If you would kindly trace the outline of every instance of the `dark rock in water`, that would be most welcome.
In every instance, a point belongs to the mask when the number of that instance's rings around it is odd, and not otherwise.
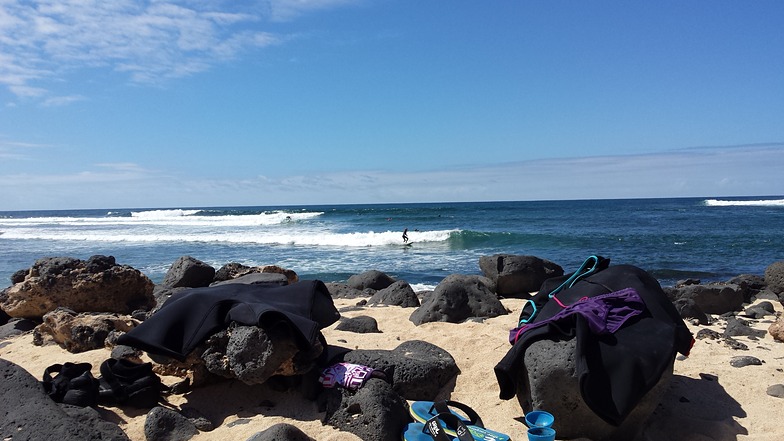
[[[15,272],[14,272],[10,278],[12,284],[20,283],[20,282],[24,281],[25,278],[28,272],[28,270],[19,270]]]
[[[784,384],[776,384],[769,386],[767,389],[767,394],[774,397],[780,398],[784,398]]]
[[[43,322],[35,328],[34,333],[33,343],[40,346],[51,340],[63,348],[72,353],[84,352],[105,347],[105,342],[110,333],[114,331],[126,332],[132,329],[135,325],[129,316],[123,316],[115,314],[93,313],[79,313],[63,308],[59,308],[43,316]]]
[[[245,441],[317,441],[310,437],[293,425],[284,423],[278,423],[263,431],[256,433]]]
[[[145,439],[148,441],[187,441],[199,433],[194,424],[186,417],[171,409],[158,406],[152,409],[147,415],[144,426]]]
[[[691,285],[697,285],[701,284],[701,280],[700,279],[692,278],[687,278],[687,279],[676,281],[675,286],[678,287],[686,286]]]
[[[0,360],[0,398],[0,439],[18,441],[58,440],[123,441],[130,440],[117,425],[101,419],[99,413],[90,408],[79,408],[55,403],[45,392],[40,382],[21,367],[3,359]]]
[[[64,257],[39,259],[27,272],[23,280],[7,288],[0,293],[0,306],[10,317],[37,319],[59,307],[64,307],[79,312],[106,312],[122,314],[128,314],[137,309],[150,310],[154,305],[152,281],[140,272],[128,266],[115,264],[112,256],[93,256],[87,261]]]
[[[691,299],[705,314],[716,314],[720,315],[729,312],[741,310],[743,304],[747,296],[748,289],[741,285],[722,283],[711,283],[703,285],[690,285],[679,287],[672,287],[665,290],[669,299],[674,303],[682,299]]]
[[[424,323],[441,321],[455,323],[459,323],[473,317],[490,318],[509,313],[491,289],[492,282],[487,278],[479,276],[453,274],[442,280],[432,293],[424,298],[421,306],[412,313],[409,319],[418,326]]]
[[[342,319],[335,330],[339,330],[357,333],[380,333],[377,322],[373,317],[367,316],[358,316],[358,317]]]
[[[407,410],[407,404],[393,389],[391,385],[380,379],[371,378],[362,387],[355,391],[339,388],[325,389],[319,399],[323,402],[326,409],[324,422],[340,430],[353,433],[365,441],[398,441],[406,423],[410,420]]]
[[[735,356],[737,357],[732,357],[730,361],[730,365],[737,368],[743,367],[751,365],[762,365],[762,361],[756,357],[748,356]]]
[[[347,284],[349,287],[360,290],[370,289],[377,290],[381,290],[390,286],[396,281],[393,278],[382,272],[377,270],[370,270],[357,275],[353,275],[348,279]]]
[[[175,261],[167,272],[161,285],[171,288],[184,287],[205,287],[210,285],[214,279],[215,273],[215,269],[209,265],[201,261],[190,256],[182,256]]]
[[[700,329],[702,330],[698,331],[695,337],[698,340],[702,339],[706,339],[717,340],[722,338],[721,334],[719,332],[709,329]]]
[[[756,330],[750,327],[746,322],[733,317],[727,319],[727,325],[724,334],[725,337],[743,336],[751,336],[760,338],[765,336],[765,331],[760,330]]]
[[[325,283],[326,286],[330,293],[333,298],[341,298],[352,299],[360,297],[366,297],[369,295],[361,289],[354,288],[342,283]]]
[[[784,260],[778,261],[771,264],[767,267],[764,273],[764,280],[767,287],[781,299],[781,294],[784,294]]]
[[[372,305],[377,304],[406,307],[420,307],[420,302],[418,297],[408,282],[400,280],[394,283],[388,287],[378,291],[368,300],[368,304]]]
[[[622,441],[635,439],[635,435],[642,429],[646,420],[650,417],[668,388],[673,371],[671,367],[665,371],[655,386],[645,395],[620,426],[611,425],[596,415],[593,411],[583,400],[578,382],[577,365],[575,358],[576,339],[558,341],[540,340],[532,343],[526,351],[524,358],[525,369],[521,371],[521,376],[518,382],[517,396],[524,413],[536,409],[545,409],[555,416],[554,428],[559,439],[587,438],[594,440],[605,440]]]
[[[509,297],[528,298],[531,292],[538,291],[545,280],[552,277],[558,277],[564,274],[563,268],[553,262],[533,256],[504,254],[498,254],[490,256],[482,256],[479,260],[479,266],[483,275],[492,281],[495,287],[495,292],[499,295]]]
[[[13,319],[0,326],[0,340],[2,340],[15,336],[24,334],[34,329],[39,323],[33,320],[27,319]]]
[[[706,315],[692,298],[680,298],[674,302],[674,304],[679,313],[680,317],[684,319],[696,319],[700,325],[709,325],[711,322],[710,318]]]
[[[354,350],[346,353],[343,357],[343,361],[371,367],[386,372],[391,379],[396,393],[408,400],[434,400],[445,386],[452,384],[459,372],[457,365],[454,359],[448,352],[437,346],[421,340],[405,341],[393,350]]]

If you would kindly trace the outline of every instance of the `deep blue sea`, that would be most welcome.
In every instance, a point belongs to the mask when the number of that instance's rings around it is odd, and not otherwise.
[[[137,268],[158,284],[177,257],[188,254],[217,268],[232,261],[250,265],[277,265],[296,271],[302,279],[317,278],[326,281],[345,281],[349,276],[374,268],[426,290],[451,273],[479,274],[479,256],[506,253],[537,256],[558,263],[568,272],[575,270],[588,255],[597,254],[610,258],[612,262],[634,264],[652,273],[665,286],[690,276],[707,281],[723,281],[740,274],[762,274],[769,264],[784,259],[784,197],[771,197],[707,199],[703,198],[612,200],[306,206],[73,210],[0,212],[0,288],[10,285],[10,274],[29,267],[40,257],[65,256],[86,259],[95,254],[113,255],[118,263]],[[412,246],[403,246],[402,231],[407,227]]]

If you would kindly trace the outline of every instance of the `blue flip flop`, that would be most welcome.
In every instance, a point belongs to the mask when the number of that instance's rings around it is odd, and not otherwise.
[[[406,431],[403,436],[403,441],[477,441],[468,428],[462,421],[462,420],[453,414],[448,412],[439,414],[431,418],[424,423],[410,423],[407,427]],[[450,426],[456,430],[457,439],[447,435],[445,429]]]
[[[403,441],[452,441],[455,439],[448,436],[441,430],[441,438],[436,438],[437,435],[432,435],[426,428],[426,424],[420,423],[410,423],[406,426],[406,430],[403,434]]]
[[[416,401],[411,404],[409,410],[411,415],[416,422],[420,424],[425,424],[430,420],[437,416],[441,415],[443,420],[447,420],[443,430],[446,434],[454,437],[458,436],[456,428],[460,424],[467,428],[475,440],[480,441],[509,441],[510,437],[505,434],[487,429],[485,429],[482,421],[478,414],[470,407],[462,403],[454,401],[442,401],[438,402],[420,401]],[[449,417],[442,417],[450,414],[454,416],[454,421]],[[420,430],[423,426],[419,426]]]

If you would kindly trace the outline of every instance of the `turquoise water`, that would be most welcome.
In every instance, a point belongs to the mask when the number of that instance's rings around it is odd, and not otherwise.
[[[784,198],[776,197],[708,199],[700,198],[672,199],[458,203],[276,207],[250,207],[72,210],[21,212],[0,212],[0,288],[9,285],[11,273],[30,266],[38,257],[67,256],[85,259],[95,254],[113,255],[119,263],[135,267],[159,283],[171,264],[181,255],[190,255],[218,268],[229,262],[257,265],[276,264],[296,271],[302,278],[317,278],[327,281],[345,281],[350,275],[375,268],[422,287],[433,286],[450,273],[479,274],[479,256],[501,253],[535,255],[555,262],[568,271],[575,269],[589,254],[601,254],[616,263],[631,263],[650,271],[665,286],[685,277],[698,277],[704,281],[725,280],[739,274],[762,274],[767,264],[784,259]],[[412,247],[403,247],[402,229],[408,228]]]

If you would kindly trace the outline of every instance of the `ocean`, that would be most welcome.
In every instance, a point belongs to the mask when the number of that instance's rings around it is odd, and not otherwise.
[[[702,199],[698,198],[613,200],[342,205],[65,210],[49,211],[0,211],[0,289],[10,285],[10,276],[17,270],[29,268],[40,257],[65,256],[85,259],[97,254],[114,256],[119,264],[133,266],[159,284],[174,260],[187,254],[217,268],[234,261],[247,265],[278,265],[295,271],[303,279],[318,279],[328,282],[346,281],[350,276],[373,268],[410,283],[417,289],[431,289],[449,274],[480,274],[478,262],[481,256],[503,253],[538,256],[561,265],[567,273],[574,270],[589,256],[595,254],[610,258],[613,264],[634,264],[652,273],[665,287],[685,278],[700,278],[703,282],[727,280],[739,274],[762,274],[768,265],[784,258],[784,197]],[[402,231],[407,228],[411,246],[403,246]]]

